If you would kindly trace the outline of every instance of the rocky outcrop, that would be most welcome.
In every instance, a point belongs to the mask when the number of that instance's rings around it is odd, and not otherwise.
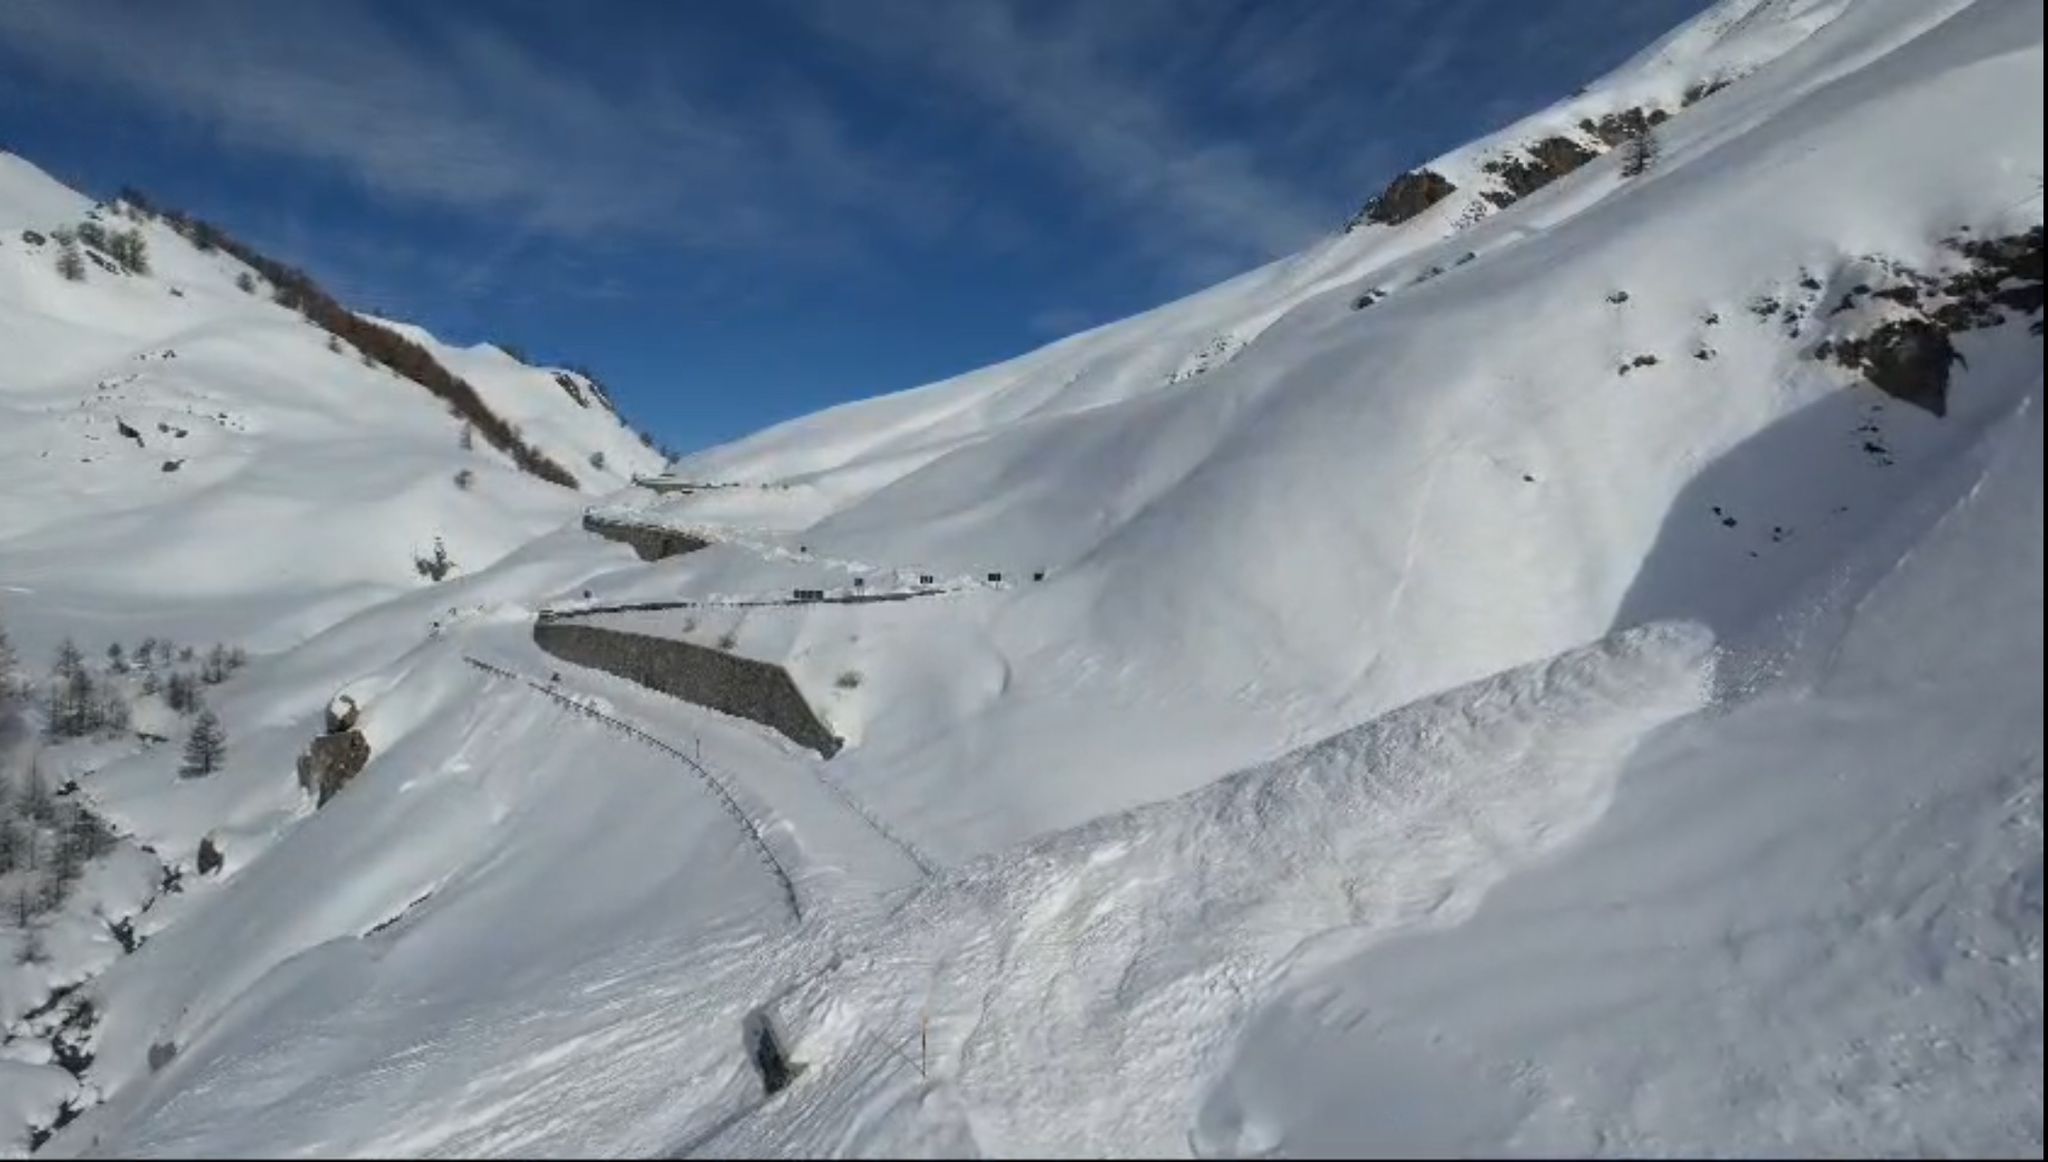
[[[1922,407],[1938,417],[1946,415],[1951,366],[1959,357],[1946,330],[1924,318],[1888,322],[1867,335],[1823,344],[1826,353],[1841,365],[1857,372],[1874,386],[1897,399]]]
[[[554,376],[554,380],[579,407],[588,408],[590,404],[582,391],[573,378],[564,372],[557,372]]]
[[[1482,170],[1500,180],[1507,189],[1486,191],[1482,196],[1498,207],[1504,207],[1523,198],[1583,165],[1598,155],[1595,151],[1564,136],[1552,136],[1523,147],[1526,157],[1497,158],[1484,164]]]
[[[1870,301],[1882,302],[1893,316],[1865,332],[1827,339],[1814,347],[1813,356],[1856,372],[1881,391],[1940,416],[1946,415],[1952,365],[1963,360],[1951,337],[1959,333],[2004,325],[2010,316],[2039,316],[2044,307],[2043,229],[2037,226],[2025,233],[1987,239],[1945,238],[1944,245],[1964,260],[1962,267],[1943,276],[1926,275],[1896,263],[1865,259],[1885,272],[1890,285],[1877,286],[1861,281],[1846,292],[1830,314],[1850,312]],[[2029,329],[2039,336],[2043,323],[2036,317]]]
[[[365,768],[371,756],[371,748],[363,734],[356,726],[358,711],[354,700],[342,695],[329,704],[326,717],[328,732],[312,740],[296,762],[299,784],[306,792],[315,796],[317,806],[324,805]]]
[[[1589,118],[1580,120],[1578,127],[1610,148],[1618,146],[1630,139],[1645,134],[1669,119],[1670,115],[1661,109],[1636,107],[1605,115],[1597,120]]]
[[[644,561],[655,561],[696,551],[713,543],[707,539],[660,526],[632,524],[605,519],[586,514],[581,522],[585,530],[601,537],[626,544]]]
[[[536,622],[533,639],[545,652],[572,663],[598,669],[680,699],[768,727],[829,759],[844,744],[820,721],[787,672],[782,667],[678,640],[547,619]]]
[[[1396,225],[1412,219],[1455,191],[1456,186],[1441,175],[1428,169],[1421,169],[1402,174],[1396,178],[1378,195],[1371,199],[1347,226],[1347,233],[1363,224]]]
[[[1712,78],[1691,84],[1683,93],[1682,105],[1688,107],[1722,90],[1732,83],[1732,78]]]

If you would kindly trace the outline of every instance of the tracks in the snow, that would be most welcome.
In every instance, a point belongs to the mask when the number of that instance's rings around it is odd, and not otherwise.
[[[466,663],[493,676],[517,681],[561,705],[652,748],[682,764],[698,778],[742,830],[756,854],[782,890],[783,899],[793,920],[802,921],[802,910],[793,876],[771,850],[760,825],[748,814],[723,778],[697,759],[635,725],[603,711],[544,682],[465,654]],[[833,797],[891,845],[927,879],[935,875],[937,865],[916,844],[896,832],[849,791],[814,771],[812,776]]]
[[[740,805],[724,782],[708,768],[679,749],[630,723],[603,712],[544,683],[465,654],[466,663],[494,676],[514,680],[574,711],[655,749],[676,760],[697,776],[741,829],[764,866],[777,882],[792,920],[801,922],[802,911],[794,881],[768,844],[760,828]]]

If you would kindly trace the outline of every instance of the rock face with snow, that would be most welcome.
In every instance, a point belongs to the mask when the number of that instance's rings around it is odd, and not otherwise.
[[[1359,224],[1398,225],[1415,217],[1454,192],[1455,187],[1440,175],[1427,169],[1403,174],[1392,181],[1384,191],[1369,201],[1350,225],[1355,229]]]
[[[53,1154],[688,1154],[2039,1154],[2042,1142],[2042,11],[2004,0],[1724,0],[1575,96],[1423,165],[1356,228],[1187,299],[954,380],[809,416],[674,465],[688,489],[620,491],[602,521],[706,541],[693,552],[642,561],[541,502],[439,585],[366,576],[346,590],[193,565],[207,592],[151,609],[211,610],[225,637],[272,642],[210,701],[233,739],[219,774],[180,783],[169,747],[64,759],[108,818],[165,853],[217,836],[236,863],[141,917],[144,940],[73,990],[97,1016],[63,1035],[77,1077],[0,1052],[38,1128],[71,1104]],[[205,525],[209,497],[288,489],[314,466],[356,465],[347,421],[259,406],[260,380],[203,337],[152,323],[146,358],[46,341],[9,395],[73,476],[0,508],[6,580],[105,613],[179,575],[147,544],[148,581],[120,588],[76,530],[120,517],[85,471],[182,489],[118,531]],[[621,677],[631,659],[554,656],[533,640],[569,623],[677,656],[739,648],[831,727],[836,753]],[[281,777],[346,687],[367,761],[318,813]],[[444,414],[421,402],[419,438],[389,484],[438,517],[456,440]],[[8,245],[0,269],[87,337],[105,313]],[[321,353],[289,315],[256,330],[277,358]],[[37,184],[19,221],[45,233],[78,211]],[[177,313],[217,292],[198,277],[130,305]],[[574,418],[603,407],[540,375],[544,395]],[[482,394],[496,357],[442,349]],[[375,377],[346,384],[406,409],[414,394]],[[369,501],[328,507],[331,522],[391,517]],[[442,521],[413,519],[400,572]],[[1657,145],[1646,167],[1615,154],[1647,130]],[[149,394],[76,410],[80,390]]]

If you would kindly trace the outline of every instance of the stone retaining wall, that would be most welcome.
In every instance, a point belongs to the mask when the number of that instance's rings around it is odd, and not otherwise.
[[[683,700],[766,726],[829,759],[844,745],[823,725],[784,668],[683,641],[553,620],[537,621],[533,638],[545,652],[572,663],[598,669]]]
[[[581,521],[585,530],[601,537],[629,545],[642,560],[651,562],[696,551],[710,545],[710,541],[690,534],[657,526],[626,524],[602,519],[586,514]]]

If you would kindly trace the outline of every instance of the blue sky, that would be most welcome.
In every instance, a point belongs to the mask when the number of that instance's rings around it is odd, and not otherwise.
[[[416,321],[455,341],[506,340],[545,360],[590,364],[637,422],[680,450],[708,445],[829,404],[930,382],[1155,305],[1290,251],[1335,228],[1392,174],[1572,91],[1704,6],[1704,0],[1268,0],[770,0],[566,5],[509,0],[119,3],[100,0],[0,2],[0,143],[94,194],[131,183],[313,273],[352,304]]]

